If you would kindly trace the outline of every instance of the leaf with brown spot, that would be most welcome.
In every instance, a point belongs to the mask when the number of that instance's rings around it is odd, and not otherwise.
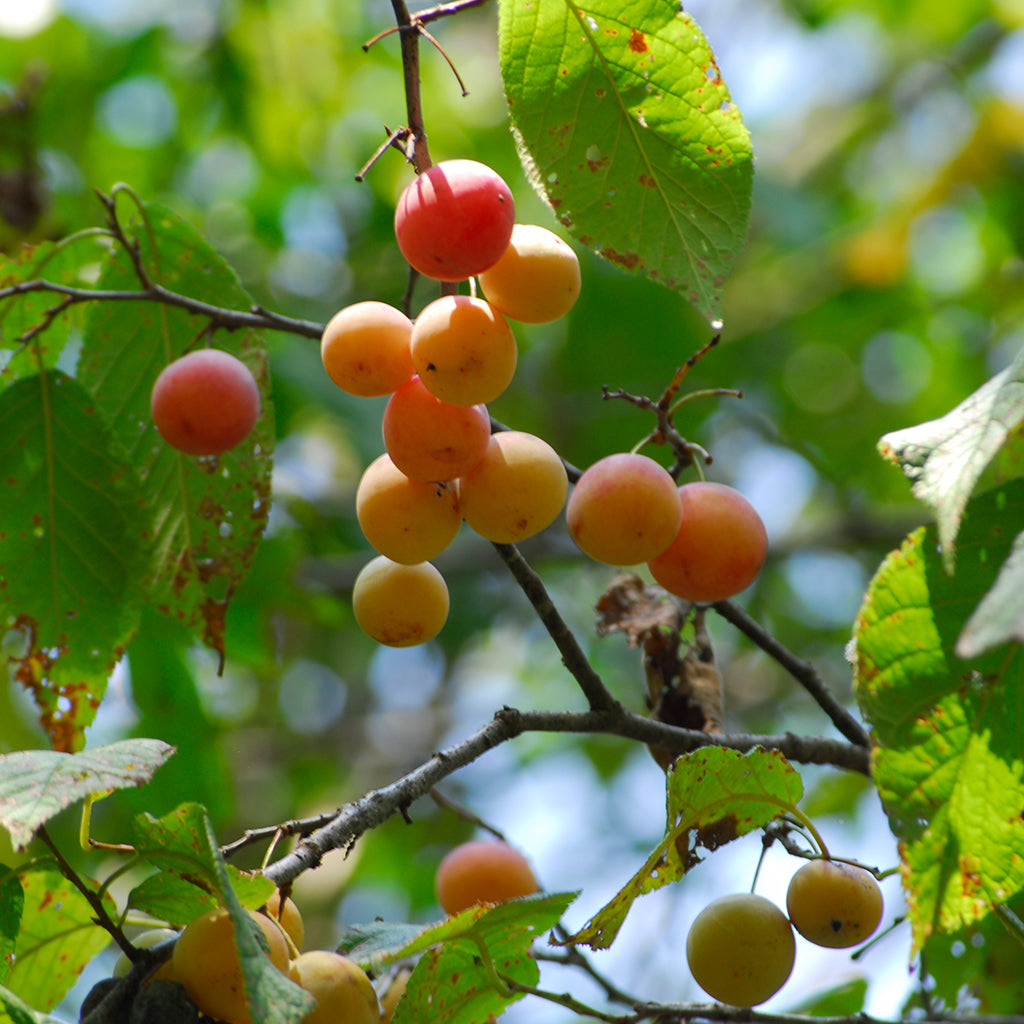
[[[343,952],[366,968],[377,972],[384,963],[420,955],[394,1016],[394,1024],[420,1024],[428,1020],[435,1024],[484,1024],[522,996],[523,992],[504,992],[494,985],[497,975],[530,987],[539,981],[539,966],[528,953],[535,940],[554,926],[574,899],[576,893],[554,893],[518,898],[500,904],[475,906],[409,935],[411,926],[381,924],[358,930],[353,941],[342,942]]]
[[[88,963],[110,944],[110,934],[95,923],[95,912],[85,897],[53,867],[26,871],[19,876],[24,894],[24,903],[15,962],[5,982],[7,988],[37,1010],[46,1011],[57,1005],[71,988]],[[108,913],[117,918],[116,903],[108,890],[101,898]],[[94,881],[86,879],[87,884],[95,891],[99,888]]]
[[[223,657],[224,616],[231,598],[249,571],[268,518],[274,434],[268,363],[263,336],[254,330],[206,333],[210,321],[175,308],[141,303],[93,303],[87,317],[78,376],[100,408],[109,411],[111,426],[129,454],[140,481],[139,499],[148,512],[152,536],[150,561],[140,576],[149,602],[180,621]],[[163,441],[150,420],[150,395],[154,381],[165,365],[197,346],[206,343],[235,355],[251,369],[261,392],[262,410],[254,431],[238,447],[217,457],[184,456]],[[149,274],[162,286],[216,306],[245,310],[253,304],[232,269],[195,230],[163,206],[145,204],[146,225],[131,226]],[[130,259],[120,250],[110,258],[96,286],[127,291],[138,286]]]
[[[1024,800],[1021,737],[1024,718],[1024,650],[1018,642],[994,648],[968,660],[958,657],[957,641],[965,620],[1000,575],[1014,547],[1013,535],[1024,518],[1024,480],[985,492],[967,504],[959,531],[955,574],[949,575],[940,550],[938,524],[919,529],[886,558],[870,584],[856,622],[855,696],[873,734],[872,775],[901,853],[904,888],[916,948],[927,948],[930,937],[970,927],[1024,890],[1024,822],[1020,819]]]
[[[756,749],[746,754],[723,748],[707,748],[679,758],[668,776],[667,803],[667,826],[665,835],[637,873],[579,932],[565,940],[565,944],[585,944],[599,950],[612,945],[635,899],[679,879],[703,859],[702,851],[710,852],[794,809],[803,791],[801,778],[779,752]]]
[[[40,720],[55,749],[71,752],[84,746],[84,728],[91,723],[111,673],[137,625],[142,603],[141,578],[144,574],[148,545],[143,536],[146,518],[138,503],[139,483],[117,439],[95,413],[92,398],[79,382],[54,369],[38,375],[22,377],[0,391],[0,479],[5,480],[4,499],[0,504],[0,620],[6,624],[5,648],[16,680],[31,694],[39,709]]]
[[[696,21],[674,0],[584,0],[536,0],[504,3],[499,8],[501,70],[521,159],[531,183],[573,235],[614,263],[677,289],[711,320],[719,319],[723,286],[746,239],[753,175],[750,138],[723,82],[710,47]]]

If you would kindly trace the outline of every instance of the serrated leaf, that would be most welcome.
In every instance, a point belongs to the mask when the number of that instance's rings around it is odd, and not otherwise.
[[[152,560],[140,580],[152,605],[183,622],[204,642],[223,655],[223,633],[227,604],[251,565],[269,513],[271,457],[274,435],[267,357],[261,334],[250,330],[207,334],[209,320],[178,308],[142,301],[135,303],[93,303],[87,319],[78,375],[123,442],[141,481],[141,499],[152,513]],[[263,410],[254,430],[241,445],[217,457],[187,457],[164,443],[150,419],[150,396],[156,377],[167,364],[206,341],[245,361],[259,385]],[[145,223],[134,227],[142,261],[153,279],[164,287],[217,307],[247,310],[253,304],[229,266],[195,230],[159,204],[144,205]],[[107,264],[96,286],[100,288],[135,291],[140,287],[129,257],[119,249]]]
[[[173,863],[164,862],[166,869],[145,879],[131,890],[128,899],[128,906],[166,922],[172,927],[181,928],[196,917],[221,905],[220,899],[196,883],[196,879],[185,870],[179,875],[172,873]],[[274,884],[262,875],[245,873],[228,864],[228,872],[233,889],[243,906],[252,909],[262,906],[275,889]]]
[[[427,1020],[441,1024],[483,1024],[524,995],[504,988],[507,980],[534,987],[539,979],[539,967],[528,951],[536,938],[556,924],[576,894],[565,893],[516,899],[497,905],[472,907],[422,932],[414,941],[395,953],[395,959],[421,953],[394,1016],[394,1024],[415,1024]]]
[[[56,370],[19,380],[0,392],[0,477],[5,487],[0,509],[0,618],[8,624],[6,643],[15,677],[32,695],[40,710],[40,719],[56,749],[69,751],[81,748],[84,728],[91,722],[111,672],[137,624],[141,603],[140,574],[145,563],[144,520],[137,503],[137,480],[96,412],[94,401],[75,380]]]
[[[631,880],[567,943],[585,944],[599,950],[611,946],[636,898],[678,880],[703,859],[700,849],[710,852],[795,808],[802,794],[802,779],[779,752],[756,749],[745,754],[723,748],[709,747],[678,758],[668,778],[666,835]]]
[[[129,895],[129,906],[146,912],[176,927],[181,927],[202,913],[226,904],[226,897],[222,887],[222,876],[227,879],[234,898],[246,907],[255,908],[261,906],[275,889],[274,884],[259,872],[245,872],[224,863],[222,873],[217,865],[222,859],[218,849],[211,850],[208,834],[208,813],[204,807],[195,803],[184,803],[159,819],[146,813],[135,816],[134,826],[136,850],[151,864],[160,868],[161,872],[142,881]]]
[[[28,871],[19,877],[24,893],[24,909],[16,949],[16,959],[7,980],[7,987],[30,1005],[43,1010],[50,1010],[66,995],[86,965],[110,943],[110,935],[94,923],[95,912],[83,895],[55,870]],[[107,892],[102,898],[109,914],[116,918],[116,903]]]
[[[502,76],[523,165],[533,185],[572,234],[610,260],[681,292],[712,321],[720,317],[722,287],[746,238],[752,182],[752,155],[748,134],[724,84],[711,49],[694,19],[673,0],[641,0],[625,5],[618,0],[503,0],[500,9],[500,51]]]
[[[159,739],[127,739],[74,754],[48,750],[21,751],[0,756],[0,824],[7,828],[16,847],[23,848],[31,839],[36,829],[70,805],[90,795],[143,785],[174,752],[174,748]]]
[[[938,530],[933,526],[917,530],[885,560],[870,585],[856,623],[855,692],[863,714],[873,727],[872,773],[901,852],[904,885],[916,947],[920,948],[933,932],[951,932],[977,920],[1024,888],[1024,865],[1018,853],[1024,843],[1024,761],[1019,744],[1024,724],[1024,650],[1018,646],[998,649],[966,662],[956,657],[955,644],[967,614],[991,584],[1011,545],[1006,523],[1024,518],[1024,483],[1018,482],[975,499],[967,507],[959,536],[956,574],[947,574],[938,551]]]
[[[17,874],[5,865],[0,864],[0,982],[5,980],[11,968],[24,907],[24,894]]]
[[[912,483],[913,494],[936,512],[939,538],[947,569],[951,570],[954,564],[955,542],[963,511],[983,472],[1024,419],[1024,353],[1023,349],[1012,365],[994,377],[958,406],[941,418],[884,435],[878,444],[881,455],[899,466]]]

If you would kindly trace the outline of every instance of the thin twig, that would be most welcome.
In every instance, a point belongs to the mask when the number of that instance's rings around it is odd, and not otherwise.
[[[561,654],[564,665],[579,685],[587,699],[591,709],[602,710],[616,708],[618,703],[590,663],[573,633],[554,605],[541,580],[514,545],[494,543],[494,547],[533,606],[538,616]]]
[[[123,931],[111,917],[103,903],[102,899],[75,870],[67,860],[53,840],[45,826],[39,826],[36,831],[36,835],[49,849],[57,862],[61,873],[79,892],[89,904],[95,915],[96,923],[107,931],[129,959],[134,962],[139,956],[139,952],[126,937]]]
[[[404,152],[404,147],[399,143],[409,137],[409,129],[404,126],[397,129],[388,131],[388,136],[375,152],[367,161],[356,175],[354,180],[360,183],[365,180],[367,173],[389,148],[394,147]]]
[[[469,94],[464,82],[454,63],[441,45],[431,33],[422,26],[421,19],[417,18],[416,23],[420,34],[432,44],[445,60],[457,81],[463,97],[469,96]]]
[[[483,6],[490,0],[454,0],[454,2],[442,3],[423,11],[416,15],[416,20],[424,24],[440,18],[452,15],[471,8]]]
[[[780,664],[799,682],[822,708],[842,735],[855,745],[868,749],[871,745],[870,736],[857,720],[835,696],[813,666],[790,651],[740,607],[727,600],[715,603],[712,607],[722,616]]]
[[[414,21],[404,0],[391,0],[396,22],[400,32],[403,71],[406,103],[407,123],[413,144],[412,163],[417,173],[422,173],[432,166],[427,140],[423,115],[420,85],[419,32],[408,30],[414,28]]]
[[[158,284],[139,290],[107,290],[73,287],[42,279],[34,279],[0,289],[0,301],[29,293],[48,292],[66,297],[58,312],[62,312],[70,305],[88,302],[152,302],[176,307],[194,315],[208,318],[215,327],[226,330],[261,329],[284,331],[306,337],[320,339],[324,329],[324,324],[289,317],[254,305],[248,310],[238,310],[221,307],[175,292]]]

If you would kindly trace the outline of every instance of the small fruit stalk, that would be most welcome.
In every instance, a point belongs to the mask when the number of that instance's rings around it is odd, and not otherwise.
[[[515,206],[509,187],[494,170],[474,161],[454,159],[430,166],[405,187],[395,210],[395,240],[412,269],[437,281],[453,283],[477,276],[488,297],[445,293],[427,304],[413,322],[402,310],[377,301],[361,301],[337,311],[321,336],[321,359],[329,378],[349,396],[389,397],[380,423],[385,452],[364,471],[356,495],[357,518],[365,537],[378,554],[358,575],[353,592],[353,613],[362,630],[383,645],[403,646],[428,642],[442,628],[448,613],[448,590],[430,560],[441,554],[455,538],[464,519],[475,532],[496,543],[516,543],[550,526],[558,517],[568,497],[568,474],[558,454],[541,439],[520,431],[493,431],[487,406],[511,384],[518,362],[517,341],[507,318],[538,324],[566,315],[580,293],[580,263],[571,247],[544,227],[514,224]],[[663,470],[670,507],[678,505],[673,482]],[[677,523],[665,530],[667,543]]]

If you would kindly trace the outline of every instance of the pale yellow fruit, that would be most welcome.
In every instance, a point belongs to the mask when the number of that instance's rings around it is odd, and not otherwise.
[[[357,964],[336,952],[320,950],[312,950],[302,954],[289,964],[289,977],[317,999],[317,1005],[304,1019],[304,1024],[380,1024],[380,1011],[377,996],[367,975]]]
[[[516,224],[508,247],[498,262],[477,277],[488,301],[509,318],[525,323],[539,323],[552,321],[566,314],[576,302],[581,290],[581,278],[578,258],[570,246],[548,229],[536,225]]]

